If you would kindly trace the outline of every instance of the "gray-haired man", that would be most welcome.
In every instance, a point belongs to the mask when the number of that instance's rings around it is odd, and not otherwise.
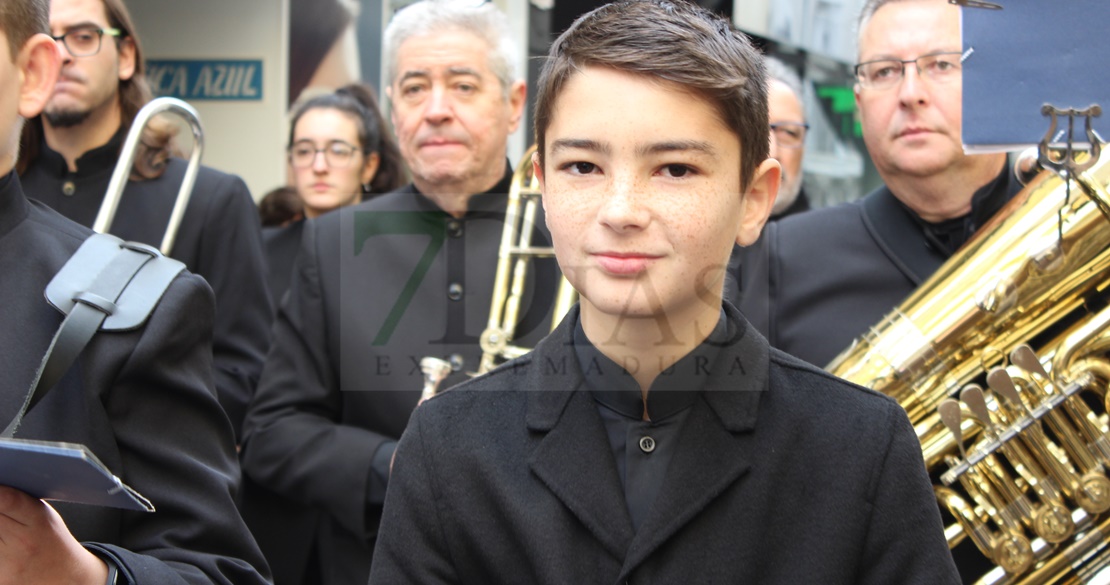
[[[413,175],[413,184],[369,201],[308,222],[290,288],[275,322],[274,343],[246,423],[243,466],[250,479],[280,496],[320,510],[320,521],[311,528],[312,543],[268,545],[272,534],[254,525],[279,582],[366,583],[394,446],[420,396],[423,380],[418,362],[427,355],[448,360],[455,369],[442,388],[458,382],[477,369],[481,351],[478,344],[488,313],[511,176],[506,153],[507,136],[519,126],[526,90],[515,69],[516,52],[508,36],[507,19],[491,5],[465,6],[459,3],[428,0],[403,9],[392,19],[385,36],[393,121],[402,153]],[[558,272],[552,260],[536,261],[522,308],[518,342],[529,347],[544,334]],[[309,546],[315,548],[320,574],[302,573]],[[284,527],[286,536],[295,537],[295,528]]]

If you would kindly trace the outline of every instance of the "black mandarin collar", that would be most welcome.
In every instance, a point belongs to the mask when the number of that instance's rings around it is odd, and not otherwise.
[[[506,159],[505,171],[499,182],[484,192],[473,195],[468,199],[466,218],[476,214],[499,213],[502,217],[505,211],[504,207],[512,182],[513,170]],[[432,199],[422,194],[413,183],[411,186],[417,206],[421,211],[436,212],[448,217],[448,213],[443,211]]]
[[[1013,196],[1016,191],[1011,188],[1010,174],[1008,165],[1003,165],[1002,171],[991,181],[977,190],[972,196],[970,212],[962,216],[936,222],[926,222],[899,200],[900,205],[920,227],[929,243],[937,248],[946,258],[951,256]]]
[[[692,406],[704,389],[708,378],[716,370],[721,348],[737,339],[722,308],[718,322],[706,340],[658,376],[649,388],[646,407],[649,421],[661,421]],[[578,317],[573,334],[575,353],[587,387],[596,401],[629,418],[641,421],[644,411],[644,403],[639,385],[630,373],[600,352],[587,337]]]
[[[23,193],[20,182],[14,170],[0,179],[0,238],[9,233],[29,215],[29,205]]]
[[[50,176],[59,177],[71,176],[79,179],[114,170],[118,161],[124,137],[122,127],[112,137],[108,142],[101,146],[91,149],[79,157],[76,161],[77,171],[71,174],[63,156],[49,147],[44,140],[42,141],[39,165],[46,170]]]

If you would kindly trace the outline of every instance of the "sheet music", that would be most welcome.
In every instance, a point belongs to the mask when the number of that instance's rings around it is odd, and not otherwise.
[[[1046,102],[1058,108],[1085,109],[1096,103],[1103,108],[1103,116],[1093,119],[1093,128],[1103,143],[1110,138],[1110,73],[1105,63],[1110,57],[1110,36],[1105,32],[1110,16],[1110,2],[1102,0],[991,0],[1003,6],[1001,10],[961,7],[964,52],[963,75],[963,141],[966,152],[1016,151],[1040,143],[1049,127],[1050,119],[1040,113]],[[1083,120],[1076,120],[1073,139],[1078,148],[1087,144]],[[1060,144],[1066,140],[1067,122],[1065,117],[1059,121],[1054,142]]]

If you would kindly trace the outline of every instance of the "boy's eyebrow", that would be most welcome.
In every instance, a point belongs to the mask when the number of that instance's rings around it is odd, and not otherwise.
[[[694,140],[678,140],[676,141],[665,141],[641,145],[637,147],[637,155],[645,155],[681,151],[697,151],[709,155],[716,155],[716,150],[710,142]],[[575,149],[593,151],[608,155],[612,150],[608,144],[593,140],[568,138],[553,141],[551,145],[552,155],[564,149]]]
[[[551,143],[551,153],[555,154],[562,150],[574,149],[592,151],[604,154],[610,154],[610,146],[594,140],[586,139],[571,139],[557,139]]]
[[[716,150],[711,143],[705,141],[689,140],[680,140],[678,141],[668,141],[653,143],[642,145],[637,148],[637,154],[642,155],[657,154],[669,152],[684,151],[697,151],[712,156],[716,154]]]

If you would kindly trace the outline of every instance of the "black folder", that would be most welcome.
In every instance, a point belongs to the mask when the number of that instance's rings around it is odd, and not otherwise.
[[[81,444],[13,439],[0,439],[0,484],[15,488],[37,498],[111,507],[137,511],[154,512],[154,506],[146,498],[125,484],[97,459],[91,451]]]

